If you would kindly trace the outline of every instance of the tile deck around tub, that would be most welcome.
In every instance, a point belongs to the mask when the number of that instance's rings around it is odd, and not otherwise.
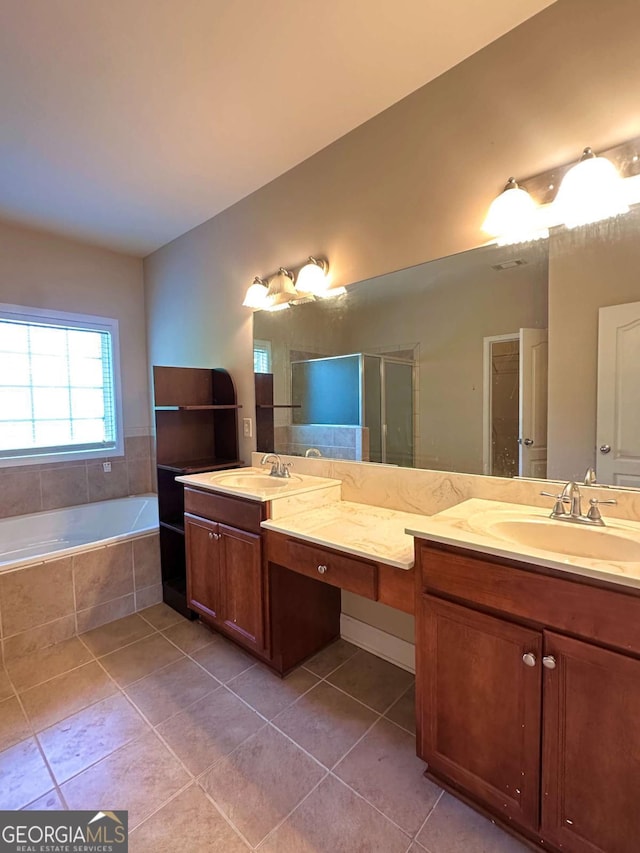
[[[194,848],[230,853],[250,850],[278,853],[370,853],[514,853],[528,849],[424,778],[424,765],[415,755],[413,676],[340,640],[282,680],[223,638],[189,622],[162,604],[11,664],[7,673],[0,669],[0,809],[128,808],[131,853],[182,850],[187,829]]]

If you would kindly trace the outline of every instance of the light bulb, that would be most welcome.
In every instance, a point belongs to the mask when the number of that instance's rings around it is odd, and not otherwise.
[[[315,296],[322,296],[329,286],[328,269],[328,264],[324,261],[310,257],[308,263],[301,268],[297,276],[296,287],[299,292],[304,293],[311,294]]]
[[[573,228],[600,221],[626,213],[629,209],[625,196],[625,190],[622,178],[611,161],[604,157],[596,156],[590,148],[585,148],[581,160],[566,172],[553,205],[556,211],[556,218],[569,228]]]
[[[539,219],[539,209],[529,193],[518,185],[514,178],[510,178],[503,191],[491,204],[482,227],[483,231],[496,239],[498,245],[506,245],[540,239],[548,237],[548,229],[543,227]]]
[[[256,276],[253,283],[249,287],[247,291],[243,302],[243,306],[248,307],[254,310],[263,310],[266,306],[266,300],[268,289],[266,285],[260,277]]]

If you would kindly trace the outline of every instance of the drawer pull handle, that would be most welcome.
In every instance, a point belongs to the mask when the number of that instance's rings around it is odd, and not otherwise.
[[[551,655],[543,656],[542,662],[545,667],[552,670],[556,668],[556,661],[555,657]]]
[[[327,566],[323,564],[319,564],[317,568],[318,573],[322,575],[326,573],[327,571]]]
[[[523,654],[522,659],[525,665],[529,667],[536,667],[536,658],[534,654],[530,652]]]

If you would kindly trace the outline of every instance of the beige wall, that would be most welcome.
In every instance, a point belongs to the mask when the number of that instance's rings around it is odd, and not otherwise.
[[[0,468],[0,517],[23,514],[150,491],[152,486],[151,468],[150,419],[142,264],[141,260],[25,228],[0,223],[0,302],[39,308],[111,317],[119,320],[119,326],[125,443],[125,457],[113,458],[111,472],[105,473],[98,460],[50,464]]]
[[[242,201],[151,255],[145,262],[150,363],[226,367],[233,374],[246,415],[253,409],[252,315],[240,305],[254,274],[269,275],[281,265],[301,264],[310,252],[328,256],[335,283],[349,283],[473,247],[484,240],[479,228],[488,205],[509,175],[526,176],[575,159],[584,144],[599,149],[640,134],[637,94],[640,81],[640,54],[637,36],[640,26],[640,4],[635,0],[559,0],[553,6]],[[241,439],[241,455],[247,460],[254,440]]]
[[[596,433],[598,308],[640,300],[640,213],[636,211],[624,220],[592,227],[587,233],[561,232],[549,240],[549,440],[548,477],[553,478],[582,480],[587,467],[596,465]]]
[[[126,435],[148,434],[150,423],[142,260],[44,233],[0,222],[0,301],[32,307],[104,316],[118,319],[120,337],[124,427]]]

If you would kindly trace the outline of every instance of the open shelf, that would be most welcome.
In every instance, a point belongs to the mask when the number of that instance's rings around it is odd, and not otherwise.
[[[219,404],[213,405],[171,405],[155,406],[155,411],[207,411],[220,410],[239,409],[243,407],[240,404],[226,405]]]
[[[180,535],[184,535],[185,529],[184,523],[184,519],[182,517],[181,519],[169,520],[159,522],[160,526],[167,529],[172,531]]]
[[[244,461],[236,459],[230,460],[222,460],[218,458],[211,458],[209,459],[203,459],[187,461],[178,461],[160,464],[157,465],[157,468],[179,474],[191,474],[233,468],[244,467]]]
[[[164,601],[187,617],[195,618],[186,601],[186,563],[184,517],[184,486],[176,481],[175,476],[238,468],[244,464],[238,457],[238,405],[233,381],[225,369],[191,368],[165,366],[153,366],[160,535],[160,546]]]

